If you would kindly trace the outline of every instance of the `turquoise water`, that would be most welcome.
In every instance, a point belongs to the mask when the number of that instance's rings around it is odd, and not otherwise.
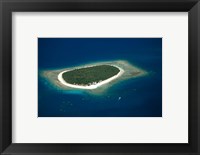
[[[81,90],[62,90],[55,87],[46,79],[38,76],[38,116],[41,117],[162,117],[162,38],[83,38],[38,38],[38,71],[55,69],[78,66],[84,64],[93,63],[101,61],[106,61],[125,60],[132,64],[147,71],[148,75],[145,76],[127,80],[114,84],[103,92],[98,94],[87,93],[87,91]]]

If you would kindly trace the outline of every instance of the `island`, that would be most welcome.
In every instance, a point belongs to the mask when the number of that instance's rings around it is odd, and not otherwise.
[[[115,79],[121,75],[122,75],[124,71],[120,68],[116,66],[112,65],[96,65],[94,66],[90,66],[82,68],[66,71],[61,72],[58,76],[58,79],[62,84],[67,86],[70,87],[82,89],[95,89],[100,86],[109,82]]]
[[[114,84],[131,78],[136,78],[141,77],[147,75],[147,71],[144,70],[132,64],[125,60],[115,60],[117,61],[112,61],[98,62],[77,66],[69,67],[58,69],[39,71],[39,75],[43,77],[48,81],[49,81],[49,84],[57,89],[66,90],[71,90],[71,91],[80,89],[92,93],[98,94],[103,91],[110,87]]]

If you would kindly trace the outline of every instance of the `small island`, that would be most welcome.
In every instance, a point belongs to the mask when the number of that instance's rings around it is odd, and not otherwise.
[[[63,84],[70,87],[82,89],[94,89],[115,79],[121,75],[124,71],[120,68],[116,66],[110,65],[95,65],[97,66],[92,66],[81,68],[76,69],[68,71],[69,70],[61,72],[58,76],[58,80]]]
[[[95,94],[102,92],[114,84],[131,78],[135,78],[143,76],[144,76],[148,73],[146,71],[131,64],[127,61],[123,60],[116,60],[118,61],[113,61],[99,62],[88,64],[78,66],[59,69],[40,71],[40,75],[49,81],[51,85],[58,89],[65,90],[72,90],[81,89],[91,93],[97,93]]]

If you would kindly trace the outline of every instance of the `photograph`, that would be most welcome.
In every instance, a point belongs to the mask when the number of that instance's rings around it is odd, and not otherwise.
[[[162,38],[38,38],[38,117],[162,117]]]
[[[88,154],[97,155],[139,155],[152,155],[157,154],[168,155],[200,155],[200,108],[199,104],[200,98],[200,68],[200,56],[199,52],[200,46],[200,0],[180,0],[174,1],[168,0],[154,1],[122,0],[81,0],[76,1],[64,0],[0,0],[0,20],[1,34],[0,57],[1,61],[0,78],[1,95],[0,122],[1,130],[0,138],[1,142],[0,149],[0,155],[31,155],[35,154],[48,155],[84,155]]]

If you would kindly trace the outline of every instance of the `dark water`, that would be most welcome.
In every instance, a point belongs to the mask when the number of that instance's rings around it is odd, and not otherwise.
[[[38,79],[38,116],[41,117],[162,117],[162,38],[114,38],[116,39],[108,38],[70,38],[38,38],[38,71],[53,69],[56,69],[75,66],[95,62],[103,61],[126,60],[130,63],[148,71],[148,75],[146,76],[120,82],[115,84],[104,92],[98,95],[90,94],[82,90],[68,91],[59,90],[54,87],[46,80],[39,76]]]

